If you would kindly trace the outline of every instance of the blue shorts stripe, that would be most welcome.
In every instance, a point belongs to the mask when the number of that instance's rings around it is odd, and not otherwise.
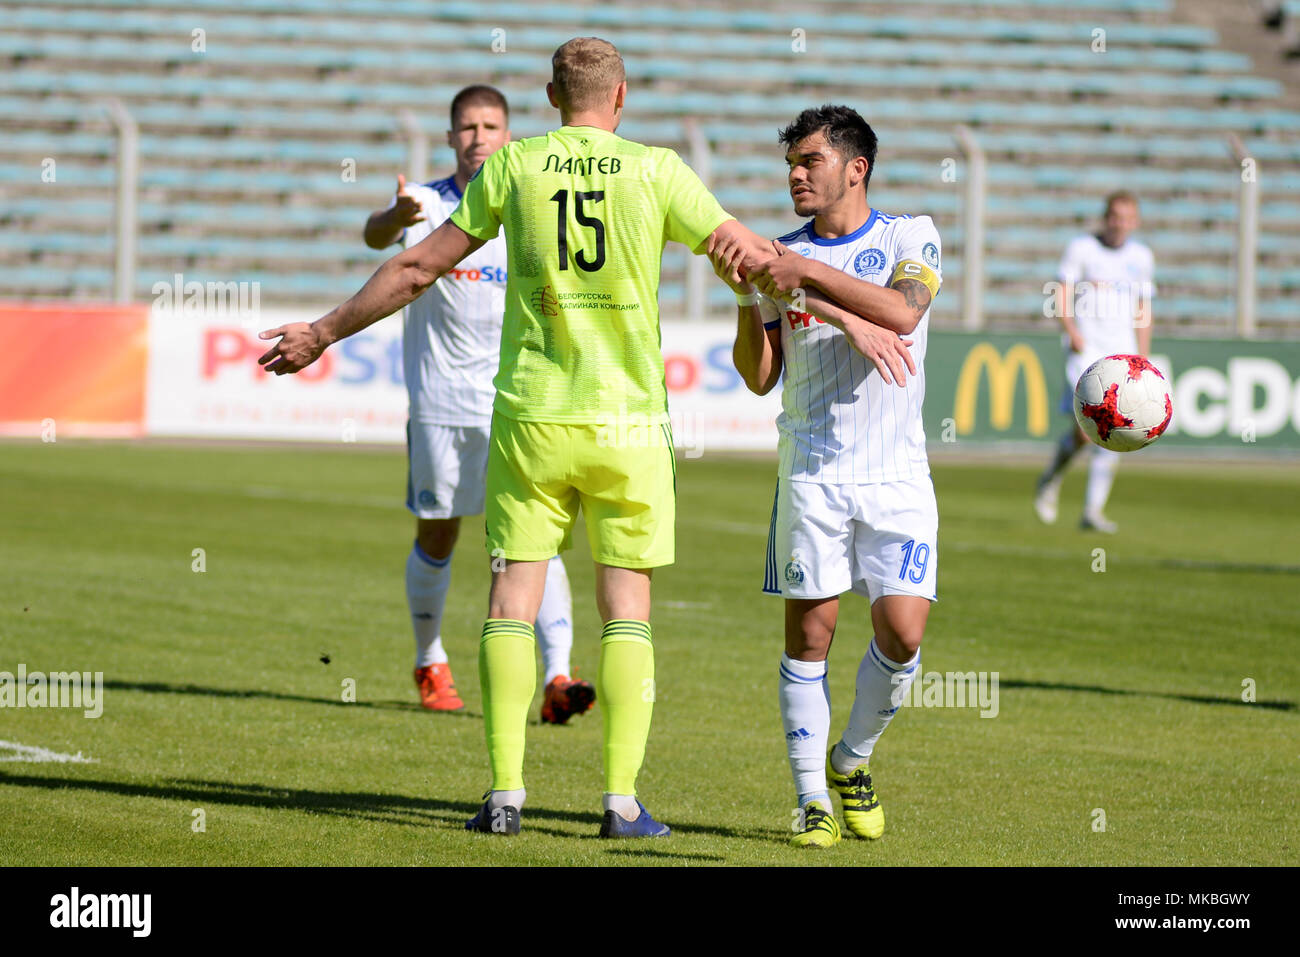
[[[414,493],[412,480],[411,459],[411,423],[409,417],[406,426],[406,442],[408,457],[406,506],[409,510],[414,511]]]
[[[776,563],[775,544],[777,509],[777,498],[779,494],[779,479],[777,480],[770,522],[766,561],[765,576],[762,591],[771,594],[780,594]]]

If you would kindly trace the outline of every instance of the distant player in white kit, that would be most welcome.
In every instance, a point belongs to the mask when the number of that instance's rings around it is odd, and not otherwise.
[[[1130,236],[1139,226],[1138,200],[1131,192],[1121,191],[1107,197],[1100,234],[1079,236],[1068,244],[1057,273],[1060,283],[1056,311],[1064,330],[1066,383],[1061,410],[1072,415],[1074,389],[1083,372],[1095,361],[1111,354],[1149,354],[1151,335],[1151,303],[1154,292],[1154,260],[1150,248]],[[1081,528],[1114,534],[1117,526],[1103,515],[1121,453],[1092,446]],[[1039,478],[1034,508],[1042,521],[1051,525],[1057,518],[1060,487],[1071,459],[1088,441],[1075,424],[1059,438],[1053,459]]]
[[[919,648],[937,584],[937,509],[928,464],[921,414],[929,306],[940,285],[940,239],[929,217],[891,216],[870,208],[866,190],[876,157],[876,136],[862,117],[844,105],[806,110],[782,132],[795,214],[814,218],[777,242],[782,253],[748,275],[764,297],[785,299],[777,316],[752,307],[753,287],[718,269],[736,291],[740,310],[734,361],[750,389],[764,395],[785,370],[778,475],[763,591],[785,597],[785,649],[779,668],[780,707],[799,806],[792,844],[825,848],[840,839],[827,785],[840,792],[847,828],[864,839],[882,836],[884,819],[867,763],[920,666]],[[874,635],[858,668],[855,699],[844,735],[831,747],[827,657],[838,620],[839,596],[848,590],[868,598]],[[787,303],[802,294],[809,310],[823,314],[813,297],[828,296],[851,315],[825,322]],[[862,344],[864,338],[898,354],[880,359]]]
[[[483,514],[490,424],[495,391],[492,383],[498,367],[507,269],[506,241],[499,236],[463,261],[405,310],[403,342],[405,379],[409,395],[407,507],[416,515],[416,538],[406,564],[406,589],[417,648],[414,675],[423,708],[441,712],[465,707],[456,690],[439,631],[450,582],[450,562],[462,516]],[[400,240],[409,248],[423,239],[456,209],[466,184],[487,158],[510,139],[507,101],[496,88],[479,84],[462,89],[452,101],[448,143],[456,153],[456,174],[424,185],[408,185],[400,174],[394,202],[369,216],[364,233],[366,244],[379,250]],[[573,627],[569,584],[562,560],[556,555],[548,568],[545,592],[535,627],[547,675],[542,721],[559,724],[591,708],[596,695],[591,683],[569,678]]]

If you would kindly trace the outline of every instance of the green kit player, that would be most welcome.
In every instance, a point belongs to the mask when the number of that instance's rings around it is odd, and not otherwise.
[[[657,288],[664,242],[679,241],[695,252],[741,248],[746,266],[772,257],[772,245],[730,218],[673,150],[645,146],[616,136],[627,91],[622,59],[611,43],[578,37],[556,50],[548,95],[563,124],[551,133],[506,144],[485,162],[449,219],[423,241],[389,260],[353,298],[319,320],[268,330],[262,337],[284,337],[259,360],[277,374],[297,371],[314,361],[326,347],[404,306],[504,227],[508,254],[506,301],[487,473],[487,546],[492,558],[492,588],[478,657],[493,787],[468,829],[518,834],[525,793],[522,774],[527,716],[536,685],[534,623],[543,592],[548,561],[565,547],[581,509],[595,562],[597,605],[603,624],[597,689],[603,712],[605,789],[600,834],[605,837],[652,837],[670,833],[636,800],[635,781],[644,757],[654,699],[654,653],[649,619],[652,569],[674,562],[675,475],[660,343]]]

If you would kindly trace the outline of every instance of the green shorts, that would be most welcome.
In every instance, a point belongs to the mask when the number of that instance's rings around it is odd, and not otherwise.
[[[544,561],[567,549],[580,508],[584,514],[591,551],[596,563],[625,568],[653,568],[674,562],[675,464],[670,427],[666,424],[648,424],[618,429],[603,425],[522,422],[494,412],[489,445],[486,511],[487,547],[492,556],[521,561]]]

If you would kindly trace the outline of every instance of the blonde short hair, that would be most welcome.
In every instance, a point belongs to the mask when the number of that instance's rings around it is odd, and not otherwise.
[[[577,112],[601,107],[614,88],[625,79],[624,63],[616,48],[610,42],[594,37],[573,38],[557,49],[552,58],[554,95],[561,108],[569,112]]]
[[[1139,208],[1139,202],[1137,197],[1133,192],[1126,190],[1119,190],[1107,195],[1105,202],[1104,215],[1109,215],[1115,205],[1121,203],[1131,204],[1135,210]]]

